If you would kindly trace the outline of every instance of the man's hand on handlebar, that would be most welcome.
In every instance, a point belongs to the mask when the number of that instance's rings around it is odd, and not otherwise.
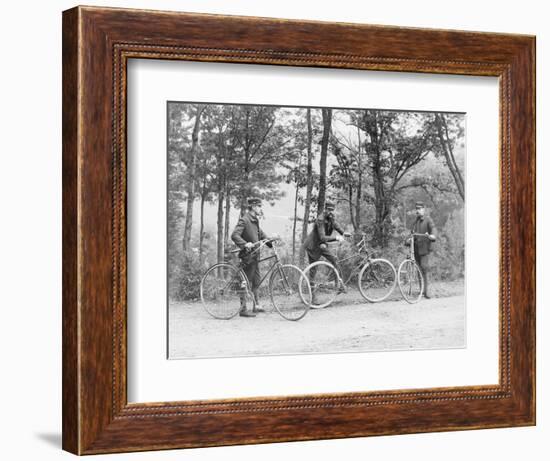
[[[336,241],[340,242],[344,241],[345,238],[349,238],[353,235],[352,234],[348,232],[344,232],[343,235],[336,235]]]
[[[435,235],[431,234],[430,235],[427,231],[423,234],[411,232],[410,237],[411,235],[411,238],[417,237],[421,237],[426,238],[433,242],[437,239],[436,238]]]
[[[430,234],[427,231],[425,234],[430,241],[434,242],[436,239],[434,235]]]
[[[264,245],[268,245],[266,246],[271,247],[273,242],[276,241],[280,240],[280,237],[275,235],[276,236],[269,237],[264,239],[257,242],[246,242],[244,246],[244,249],[249,252],[253,251],[255,249],[263,246]]]

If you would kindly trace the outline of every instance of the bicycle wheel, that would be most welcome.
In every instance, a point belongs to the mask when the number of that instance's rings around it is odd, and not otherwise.
[[[424,283],[421,271],[416,262],[410,259],[406,259],[400,264],[398,272],[398,282],[401,293],[406,301],[410,303],[415,303],[419,301],[423,292]]]
[[[310,285],[311,289],[312,297],[309,303],[310,307],[314,309],[319,309],[328,307],[334,300],[338,293],[338,284],[339,278],[336,269],[330,263],[323,261],[318,261],[311,264],[303,271]]]
[[[241,297],[248,297],[248,283],[246,277],[241,270],[230,264],[221,263],[212,266],[206,272],[202,278],[200,285],[200,294],[204,309],[214,318],[227,320],[233,317],[239,313],[241,305]]]
[[[309,310],[311,299],[311,291],[308,280],[302,271],[298,267],[291,265],[282,265],[274,269],[271,274],[269,282],[269,288],[272,304],[282,317],[288,320],[295,321],[299,320],[305,316]]]
[[[393,292],[397,280],[395,267],[388,260],[382,259],[373,259],[368,261],[359,273],[358,280],[359,291],[366,300],[372,302],[379,302],[384,300]]]

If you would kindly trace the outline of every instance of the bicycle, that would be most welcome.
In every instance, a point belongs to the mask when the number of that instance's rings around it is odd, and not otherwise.
[[[310,307],[318,309],[328,307],[342,290],[338,287],[348,284],[355,275],[357,275],[357,282],[359,290],[364,299],[370,302],[379,302],[385,300],[394,290],[396,282],[396,270],[391,262],[382,258],[373,258],[367,248],[366,234],[362,233],[360,241],[355,244],[357,252],[350,256],[338,260],[339,264],[355,257],[356,261],[353,268],[344,285],[344,283],[336,268],[327,261],[317,261],[304,268],[304,273],[310,282],[312,293],[312,300],[317,302]]]
[[[225,262],[216,264],[207,269],[200,282],[200,295],[203,306],[208,313],[215,318],[228,320],[237,315],[241,309],[241,298],[251,299],[255,306],[256,301],[251,293],[250,282],[243,270],[243,263],[236,264]],[[303,272],[297,266],[281,263],[274,244],[271,255],[259,260],[263,262],[271,259],[275,260],[261,279],[260,286],[269,275],[269,283],[268,288],[271,302],[280,315],[287,320],[296,321],[301,319],[308,313],[311,296],[311,289],[308,281]],[[277,239],[265,239],[256,243],[247,255],[252,256],[259,251],[266,245],[274,243]],[[230,252],[234,254],[244,250],[237,249]]]
[[[398,270],[398,283],[401,294],[406,301],[412,304],[418,302],[423,294],[424,286],[424,281],[421,270],[415,258],[414,251],[414,239],[418,237],[429,238],[424,234],[413,233],[407,238],[409,249],[408,255],[400,264]]]

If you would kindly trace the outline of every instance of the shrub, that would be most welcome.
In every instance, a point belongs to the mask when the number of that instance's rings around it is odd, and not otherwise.
[[[200,282],[204,271],[197,256],[193,254],[181,255],[179,260],[172,260],[169,283],[169,292],[170,298],[177,301],[188,300],[197,300],[200,296]]]

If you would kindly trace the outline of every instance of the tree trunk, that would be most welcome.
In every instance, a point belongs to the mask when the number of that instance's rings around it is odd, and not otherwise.
[[[224,219],[223,207],[224,201],[224,193],[226,180],[225,167],[225,152],[223,135],[220,128],[218,143],[219,152],[217,158],[217,188],[218,198],[217,221],[217,262],[220,263],[224,261]]]
[[[375,245],[384,248],[388,245],[388,238],[386,226],[386,221],[388,214],[388,210],[386,205],[383,200],[377,200],[375,204],[375,209],[376,217],[375,224],[374,241]]]
[[[301,244],[300,251],[299,262],[302,266],[305,256],[305,250],[303,245],[307,237],[309,220],[313,184],[312,165],[312,142],[313,136],[311,118],[311,109],[308,108],[306,113],[308,133],[307,148],[307,181],[305,203],[303,220]]]
[[[240,200],[240,217],[244,216],[244,215],[248,209],[248,198],[252,196],[252,191],[250,187],[250,173],[249,171],[250,167],[250,163],[248,149],[245,149],[244,154],[244,159],[243,184],[246,185],[239,190],[241,195]]]
[[[218,199],[217,222],[217,255],[218,263],[224,262],[224,207],[223,209],[224,202],[224,194],[223,189],[219,191]]]
[[[449,138],[447,124],[444,115],[440,114],[435,114],[435,120],[439,139],[446,161],[448,167],[455,182],[458,192],[464,202],[465,196],[464,185],[464,181],[455,159],[452,147],[452,144]]]
[[[230,200],[231,196],[230,195],[230,191],[228,187],[226,187],[225,194],[225,213],[224,240],[226,247],[229,243],[229,236],[228,236],[230,224],[230,210],[231,204]]]
[[[361,151],[361,145],[360,130],[357,126],[358,144],[357,162],[358,174],[358,180],[356,194],[356,200],[355,221],[356,223],[355,232],[361,232],[361,210],[362,188],[362,174]]]
[[[368,133],[370,140],[370,150],[367,151],[370,158],[372,167],[374,195],[375,203],[375,220],[374,233],[372,241],[374,246],[386,247],[388,242],[388,238],[386,226],[386,220],[388,213],[386,198],[386,192],[384,188],[384,175],[381,164],[381,153],[380,149],[381,139],[381,135],[379,132],[379,120],[376,112],[370,113],[366,110],[364,118],[365,133]]]
[[[196,113],[194,126],[192,134],[192,143],[188,167],[188,173],[187,204],[186,216],[183,239],[182,245],[184,253],[190,251],[190,244],[193,216],[193,207],[195,196],[195,166],[199,143],[198,142],[200,126],[200,121],[204,106],[198,105],[196,108]]]
[[[296,263],[295,262],[295,256],[296,236],[296,232],[297,212],[297,208],[299,192],[299,188],[297,184],[296,186],[295,196],[294,207],[293,225],[292,236],[292,264]]]
[[[201,196],[200,211],[200,225],[199,248],[199,260],[202,267],[203,261],[203,252],[204,230],[204,207],[206,195],[204,182],[203,184],[203,188]]]
[[[386,219],[388,215],[388,211],[383,181],[379,167],[376,164],[373,168],[375,200],[375,219],[374,242],[375,246],[386,247],[388,242],[388,238],[386,226]]]
[[[332,114],[332,109],[322,109],[323,128],[323,132],[321,144],[320,163],[320,178],[319,183],[318,206],[318,214],[324,211],[326,196],[326,171],[328,147],[331,128]]]
[[[354,216],[353,191],[353,187],[350,185],[348,185],[348,199],[349,205],[350,221],[354,229],[354,232],[357,232],[357,226],[356,221]]]

